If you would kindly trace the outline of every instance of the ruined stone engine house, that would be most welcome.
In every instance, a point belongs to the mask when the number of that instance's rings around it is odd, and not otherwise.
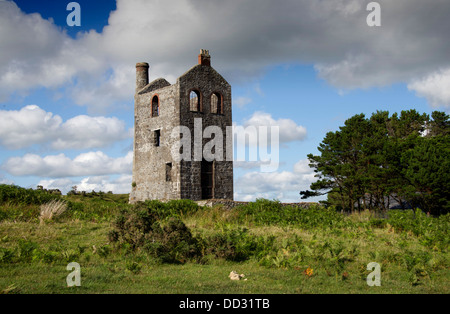
[[[185,199],[197,200],[214,199],[233,199],[233,162],[226,158],[218,160],[194,159],[194,140],[191,141],[191,160],[174,160],[171,151],[174,147],[178,147],[182,134],[173,135],[173,130],[180,125],[188,128],[194,138],[194,122],[201,118],[202,133],[208,126],[217,126],[223,131],[223,149],[224,157],[232,153],[232,147],[226,147],[226,128],[232,126],[232,103],[231,86],[218,72],[211,67],[211,58],[208,50],[201,50],[198,59],[198,63],[177,79],[176,83],[172,85],[165,79],[159,78],[149,83],[149,63],[136,63],[135,122],[133,171],[132,188],[130,195],[130,203],[148,200],[162,200]],[[202,138],[202,147],[210,140]]]

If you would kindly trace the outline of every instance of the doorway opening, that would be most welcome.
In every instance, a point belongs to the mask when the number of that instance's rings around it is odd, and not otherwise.
[[[213,161],[209,162],[205,160],[202,160],[201,165],[201,181],[202,195],[202,199],[213,199],[214,197],[214,163]]]

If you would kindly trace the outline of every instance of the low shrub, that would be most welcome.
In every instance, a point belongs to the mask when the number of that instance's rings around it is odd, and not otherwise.
[[[147,202],[145,203],[140,203],[130,210],[124,210],[117,218],[114,224],[114,228],[109,234],[109,240],[114,243],[121,244],[133,251],[139,250],[144,251],[153,257],[165,263],[183,263],[189,260],[202,257],[199,242],[191,233],[188,227],[179,219],[175,217],[170,218],[164,223],[157,219],[161,212],[159,207],[155,209],[155,205],[158,206],[163,203]]]
[[[179,218],[171,217],[166,224],[162,225],[157,223],[153,224],[153,229],[145,244],[144,248],[150,255],[164,263],[184,263],[190,260],[200,260],[202,256],[199,241],[191,234],[190,230]]]
[[[275,237],[273,236],[267,237],[259,236],[255,236],[249,233],[248,229],[242,228],[236,228],[234,229],[228,228],[205,239],[206,250],[205,250],[206,254],[211,254],[218,258],[222,258],[226,260],[238,262],[245,261],[252,257],[259,258],[269,253],[273,248]]]
[[[125,209],[120,212],[113,224],[113,228],[108,235],[110,242],[122,244],[127,243],[130,247],[132,251],[142,247],[149,237],[157,220],[155,213],[143,204],[139,204],[130,210]]]

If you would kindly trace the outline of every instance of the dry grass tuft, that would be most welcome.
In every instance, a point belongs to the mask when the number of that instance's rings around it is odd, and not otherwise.
[[[40,205],[40,224],[42,224],[46,221],[48,220],[52,220],[52,218],[57,217],[64,213],[67,209],[67,204],[65,201],[59,200],[54,200],[48,203]]]

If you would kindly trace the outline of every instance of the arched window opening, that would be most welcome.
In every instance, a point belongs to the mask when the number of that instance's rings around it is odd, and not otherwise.
[[[190,93],[189,98],[190,96],[190,111],[199,112],[201,111],[200,100],[200,92],[196,90],[192,90]]]
[[[221,114],[223,113],[222,102],[222,96],[218,93],[213,93],[211,97],[211,113],[217,114]]]
[[[157,96],[154,96],[152,100],[152,117],[155,117],[159,116],[159,100]]]

